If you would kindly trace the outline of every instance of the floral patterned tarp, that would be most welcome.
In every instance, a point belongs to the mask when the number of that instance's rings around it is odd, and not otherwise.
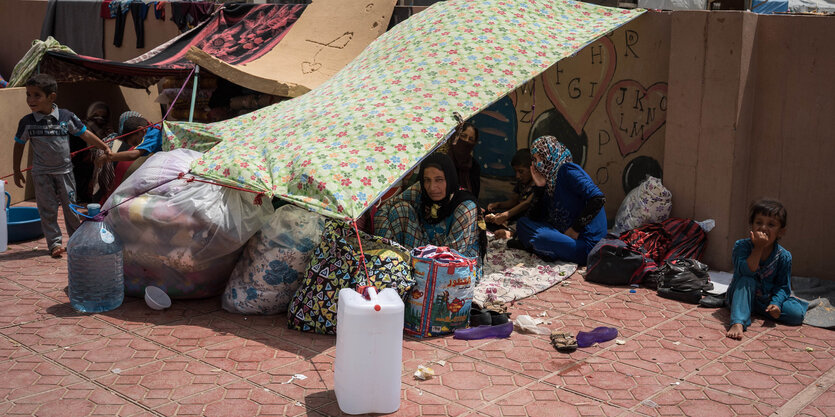
[[[577,264],[565,262],[545,262],[534,254],[521,250],[507,248],[506,241],[489,236],[487,253],[483,267],[483,276],[474,290],[474,301],[481,305],[490,302],[506,303],[531,296],[547,289],[571,276],[577,269]]]
[[[562,59],[645,12],[641,9],[630,10],[604,7],[571,0],[452,0],[438,3],[404,21],[373,42],[358,57],[330,79],[307,94],[233,119],[212,124],[166,123],[166,149],[187,148],[208,152],[191,166],[192,174],[266,193],[332,217],[356,219],[390,187],[443,141],[456,125],[453,112],[469,118]]]

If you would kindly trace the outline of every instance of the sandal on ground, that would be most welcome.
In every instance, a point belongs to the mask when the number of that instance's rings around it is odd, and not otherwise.
[[[573,335],[569,332],[552,332],[550,336],[551,342],[557,351],[566,353],[575,351],[578,347],[577,342]]]
[[[50,256],[53,258],[61,258],[62,254],[66,252],[66,250],[63,246],[59,245],[54,247],[50,250]]]

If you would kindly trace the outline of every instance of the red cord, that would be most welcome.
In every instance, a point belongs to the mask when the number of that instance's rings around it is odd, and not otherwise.
[[[373,281],[371,276],[369,274],[367,269],[365,257],[357,225],[355,220],[350,220],[354,228],[359,246],[361,254],[361,262],[365,272],[367,280],[367,285],[373,285]]]

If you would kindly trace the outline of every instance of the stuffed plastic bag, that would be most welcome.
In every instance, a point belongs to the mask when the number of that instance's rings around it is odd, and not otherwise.
[[[244,245],[269,219],[274,210],[270,204],[255,205],[253,194],[210,184],[177,179],[180,172],[188,172],[191,162],[202,154],[186,149],[178,149],[173,151],[156,153],[118,187],[104,205],[104,209],[113,208],[105,219],[124,243],[125,290],[127,295],[142,296],[147,285],[158,286],[173,298],[199,298],[213,296],[222,293]]]
[[[277,209],[270,221],[247,244],[241,257],[231,275],[222,299],[222,307],[228,312],[247,314],[277,314],[287,311],[288,304],[299,286],[313,252],[320,242],[325,222],[322,216],[292,205],[286,205]]]
[[[634,229],[649,223],[659,223],[669,218],[672,206],[672,194],[662,183],[660,179],[649,176],[640,185],[629,192],[623,201],[616,215],[613,231],[617,235],[629,230]]]

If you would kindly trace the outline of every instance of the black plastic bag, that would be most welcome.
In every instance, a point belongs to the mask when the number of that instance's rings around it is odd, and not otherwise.
[[[673,299],[692,304],[697,304],[705,293],[713,289],[713,285],[709,280],[708,266],[694,259],[686,258],[679,258],[666,261],[645,281],[656,282],[658,295],[665,298]]]
[[[627,285],[638,282],[645,260],[641,252],[630,248],[622,241],[618,239],[605,238],[601,240],[592,250],[588,256],[586,280],[597,283],[608,285]]]

